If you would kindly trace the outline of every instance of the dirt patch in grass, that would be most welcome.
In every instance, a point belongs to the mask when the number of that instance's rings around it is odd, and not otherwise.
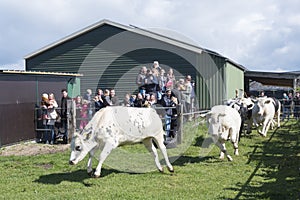
[[[23,144],[18,144],[4,147],[0,149],[0,156],[13,156],[11,155],[18,156],[29,156],[45,154],[49,154],[66,151],[66,150],[70,149],[70,145],[68,144],[57,144],[53,145],[36,143],[21,143]]]

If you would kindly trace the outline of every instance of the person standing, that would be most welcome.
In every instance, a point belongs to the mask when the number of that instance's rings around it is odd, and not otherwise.
[[[94,110],[93,106],[94,106],[92,102],[93,102],[92,91],[91,89],[87,89],[86,92],[83,97],[83,100],[87,100],[88,104],[88,116],[90,121],[93,115],[93,108]]]
[[[76,130],[79,130],[80,121],[81,121],[80,117],[80,113],[82,108],[82,97],[79,95],[78,95],[75,100],[76,112]]]
[[[54,127],[56,120],[58,116],[57,112],[56,111],[56,107],[57,109],[58,105],[56,101],[53,93],[50,93],[48,97],[49,97],[48,115],[49,118],[47,124],[50,130],[50,135],[49,133],[47,139],[46,143],[54,144],[55,140],[55,132]]]
[[[139,93],[144,94],[145,94],[146,90],[145,87],[145,77],[146,79],[147,70],[146,66],[142,66],[139,73],[136,78],[136,83],[138,87],[139,91]]]
[[[161,102],[163,107],[167,107],[165,111],[166,111],[165,116],[165,124],[166,138],[166,142],[168,142],[175,138],[176,132],[176,128],[175,130],[176,125],[176,121],[177,113],[176,107],[178,103],[176,97],[172,95],[171,90],[172,89],[167,89],[165,94],[164,94],[162,98],[162,102]]]
[[[111,89],[110,92],[110,99],[113,106],[119,106],[120,104],[118,96],[116,94],[115,89]]]
[[[167,77],[165,75],[165,71],[166,70],[162,69],[161,68],[160,73],[158,77],[158,88],[159,90],[157,92],[157,100],[160,101],[162,97],[162,96],[165,92],[166,88],[165,86],[167,81]]]
[[[44,131],[42,133],[41,138],[41,142],[46,143],[48,139],[47,136],[48,138],[48,127],[47,123],[49,118],[48,115],[48,106],[50,105],[49,102],[49,95],[47,93],[43,93],[42,95],[41,106],[40,104],[41,112],[42,112],[41,115],[42,122]]]
[[[83,130],[88,123],[89,120],[88,115],[89,108],[88,105],[88,101],[84,99],[82,103],[82,109],[81,107],[80,117],[81,119],[79,129],[82,130]]]
[[[286,118],[286,116],[289,121],[290,113],[291,106],[290,108],[291,102],[291,101],[289,97],[286,93],[283,93],[283,100],[282,98],[283,103],[282,101],[283,107],[283,114],[282,118],[283,117],[282,121],[284,121]]]
[[[68,111],[68,101],[71,101],[71,99],[68,95],[68,93],[66,89],[62,89],[61,108],[61,124],[64,131],[65,138],[64,139],[64,143],[68,143],[68,128],[69,128],[68,124],[68,120],[70,116],[70,113]]]
[[[183,92],[183,97],[185,102],[184,109],[185,113],[190,113],[191,111],[191,96],[193,88],[192,89],[191,80],[191,76],[189,75],[187,75],[185,79],[185,90]],[[191,120],[191,115],[189,115],[188,120]]]
[[[104,107],[108,106],[112,106],[112,102],[110,96],[110,90],[109,89],[105,89],[104,92],[103,101]]]
[[[294,99],[294,116],[298,121],[300,117],[300,93],[298,92],[296,92]]]
[[[173,89],[176,82],[176,80],[173,69],[171,68],[170,67],[166,76],[167,78],[165,86],[166,88]]]

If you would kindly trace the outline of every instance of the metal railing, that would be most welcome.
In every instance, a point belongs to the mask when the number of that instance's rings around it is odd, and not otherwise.
[[[175,107],[167,107],[157,106],[151,107],[156,110],[160,117],[163,123],[164,129],[165,131],[166,129],[165,118],[166,110],[169,109],[176,109],[177,113],[176,115],[172,116],[177,122],[176,130],[172,131],[176,131],[177,137],[177,144],[180,144],[182,141],[183,135],[183,125],[185,120],[187,121],[193,119],[195,119],[202,113],[208,112],[206,110],[190,112],[188,113],[184,113],[183,111],[184,109],[182,104],[180,104]],[[73,123],[74,129],[74,131],[80,129],[79,125],[82,120],[87,120],[88,122],[97,111],[95,111],[95,108],[89,108],[88,111],[92,114],[89,116],[84,118],[79,115],[80,111],[80,108],[75,107],[73,111],[74,112],[69,112],[75,114],[75,116],[72,116],[72,114],[68,115],[68,119],[63,119],[60,114],[61,112],[61,108],[57,108],[55,109],[59,116],[54,126],[55,128],[55,133],[60,132],[60,130],[62,126],[61,122],[64,120],[70,121]],[[51,129],[44,125],[47,123],[47,119],[43,119],[42,114],[42,108],[35,108],[35,115],[34,119],[35,129],[36,132],[41,132],[50,131]],[[70,138],[72,135],[72,131],[70,131],[69,134]],[[72,118],[73,118],[73,122],[72,122]]]

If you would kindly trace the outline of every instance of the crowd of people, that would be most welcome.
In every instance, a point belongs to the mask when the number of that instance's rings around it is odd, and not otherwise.
[[[136,78],[137,89],[138,87],[137,93],[133,94],[127,93],[121,101],[116,94],[115,89],[100,89],[99,87],[94,95],[92,89],[87,89],[85,95],[79,95],[74,98],[76,109],[76,129],[80,131],[84,128],[92,117],[94,113],[107,106],[119,106],[119,105],[131,107],[165,107],[163,114],[165,121],[166,141],[169,141],[176,137],[177,127],[178,106],[183,105],[184,113],[190,113],[193,106],[195,93],[194,92],[194,83],[190,75],[185,76],[185,78],[177,80],[171,67],[166,74],[164,69],[159,65],[158,61],[154,61],[151,67],[142,66]],[[41,108],[43,111],[43,124],[45,129],[50,130],[45,132],[43,142],[53,144],[55,141],[55,122],[60,117],[60,123],[64,130],[67,139],[68,136],[66,123],[67,113],[67,100],[71,99],[68,95],[65,89],[62,92],[61,107],[59,111],[58,106],[53,94],[42,94]]]
[[[282,98],[277,99],[280,101],[282,109],[282,114],[281,119],[282,121],[287,120],[289,120],[292,115],[295,119],[299,120],[300,118],[300,92],[295,92],[294,94],[291,92],[287,92],[289,93],[284,92],[282,95]],[[261,97],[266,97],[266,96],[263,90],[258,96]]]
[[[55,130],[57,123],[59,122],[60,127],[59,128],[63,129],[63,141],[64,143],[68,143],[68,134],[67,119],[68,115],[67,110],[68,104],[68,100],[72,99],[69,97],[66,89],[61,90],[62,94],[60,109],[58,109],[58,104],[53,93],[43,93],[42,96],[40,107],[41,111],[41,115],[40,119],[42,120],[43,129],[45,130],[42,135],[40,139],[42,143],[43,142],[49,144],[54,144],[56,140],[57,134]]]
[[[300,120],[300,93],[298,92],[294,93],[296,94],[294,96],[293,93],[289,92],[291,93],[283,93],[283,97],[281,101],[283,110],[282,115],[282,120],[289,120],[292,114],[293,114],[294,118],[298,120],[299,118]]]

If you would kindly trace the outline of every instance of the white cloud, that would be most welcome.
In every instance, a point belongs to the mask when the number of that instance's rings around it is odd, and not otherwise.
[[[205,1],[191,0],[187,1],[175,0],[150,0],[146,1],[134,0],[130,1],[124,0],[115,0],[111,1],[101,0],[54,0],[50,1],[30,0],[11,0],[9,1],[0,1],[0,25],[2,31],[0,35],[0,66],[9,66],[5,63],[17,63],[26,55],[44,46],[96,22],[104,18],[112,20],[125,25],[132,24],[144,28],[156,28],[173,30],[195,41],[201,46],[218,52],[241,64],[250,69],[275,69],[279,67],[284,70],[295,70],[300,63],[299,53],[300,39],[300,15],[298,11],[300,1],[290,0],[283,1],[277,0],[263,1],[259,0],[245,1],[229,0],[225,2],[220,0]]]
[[[24,60],[20,60],[16,63],[13,63],[0,65],[0,70],[25,70],[25,65]]]

